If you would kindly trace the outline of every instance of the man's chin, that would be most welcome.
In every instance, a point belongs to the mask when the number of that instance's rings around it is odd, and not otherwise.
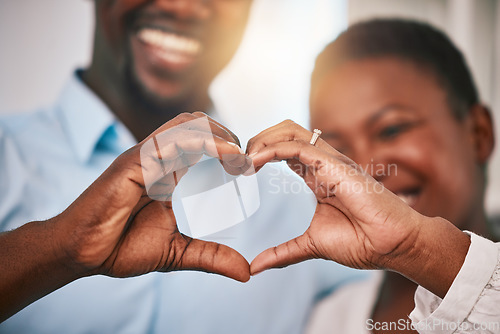
[[[129,85],[129,91],[134,102],[139,106],[153,113],[158,113],[171,112],[177,109],[181,112],[186,111],[182,108],[186,108],[189,104],[190,99],[187,93],[188,90],[183,88],[182,85],[168,82],[161,85],[154,85],[154,87],[149,86],[133,76],[130,76],[128,81]]]
[[[161,107],[165,107],[173,105],[181,104],[186,99],[186,95],[180,87],[176,87],[175,89],[169,88],[161,89],[156,88],[154,89],[144,88],[141,92],[142,99],[149,104],[157,105]]]
[[[147,90],[143,90],[142,92],[136,91],[137,94],[135,98],[139,105],[145,108],[150,112],[155,113],[164,113],[166,112],[171,113],[176,111],[179,113],[186,111],[185,108],[187,108],[189,104],[186,97],[180,91],[175,94],[161,94]]]

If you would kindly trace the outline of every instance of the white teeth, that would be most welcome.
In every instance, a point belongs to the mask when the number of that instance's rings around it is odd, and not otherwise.
[[[138,35],[139,39],[145,43],[152,45],[166,52],[172,52],[192,56],[196,55],[200,51],[201,47],[201,43],[195,39],[190,38],[177,35],[178,34],[169,33],[156,29],[144,28],[139,31]]]

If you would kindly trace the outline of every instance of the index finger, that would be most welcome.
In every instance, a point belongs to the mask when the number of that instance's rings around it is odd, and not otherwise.
[[[267,146],[281,142],[300,141],[309,142],[313,136],[312,132],[304,128],[291,120],[286,120],[261,132],[249,140],[247,147],[247,153],[250,155],[261,150],[263,148]],[[337,153],[337,151],[322,139],[319,137],[315,144],[316,148],[317,147],[331,153]]]
[[[204,113],[200,112],[193,113],[181,113],[169,121],[163,124],[141,142],[144,143],[153,137],[165,132],[178,128],[201,131],[213,134],[224,139],[229,142],[232,142],[240,146],[239,140],[237,136],[224,126],[214,120]]]
[[[231,141],[235,143],[239,146],[241,147],[241,144],[238,137],[230,130],[225,126],[218,122],[205,113],[200,111],[198,111],[193,113],[194,116],[201,117],[206,117],[208,120],[210,124],[211,129],[214,133],[215,134],[222,138],[226,139],[227,141]]]

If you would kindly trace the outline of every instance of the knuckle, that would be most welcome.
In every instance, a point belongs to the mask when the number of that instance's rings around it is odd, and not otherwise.
[[[351,159],[346,156],[342,155],[335,158],[339,161],[339,162],[348,166],[354,169],[359,171],[362,168]]]
[[[191,114],[198,117],[208,117],[208,116],[205,112],[201,111],[196,111]]]
[[[175,118],[179,123],[183,123],[194,119],[195,117],[191,114],[187,112],[184,112],[175,117]]]
[[[113,165],[119,169],[124,168],[133,161],[134,161],[140,157],[140,148],[143,146],[138,144],[130,148],[117,157],[113,163]]]
[[[300,147],[300,148],[304,148],[310,146],[309,142],[306,141],[302,139],[297,139],[296,141]]]

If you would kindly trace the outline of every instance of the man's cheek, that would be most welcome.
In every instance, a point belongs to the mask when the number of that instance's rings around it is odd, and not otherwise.
[[[248,19],[252,2],[251,0],[242,0],[240,1],[213,1],[213,15],[216,16],[218,21],[230,25],[236,23],[244,28]]]

